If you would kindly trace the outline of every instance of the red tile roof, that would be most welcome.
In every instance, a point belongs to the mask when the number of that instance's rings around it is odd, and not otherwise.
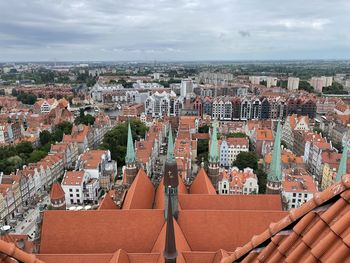
[[[199,170],[199,171],[190,188],[190,193],[193,194],[209,194],[216,195],[216,191],[210,180],[207,175],[203,167]]]
[[[350,199],[350,174],[343,176],[342,181],[329,187],[325,191],[315,194],[312,199],[298,208],[290,210],[288,215],[276,223],[272,223],[266,230],[241,247],[237,248],[233,254],[222,261],[225,263],[238,261],[241,262],[315,262],[346,262],[350,257],[349,241],[350,231],[350,207],[349,203]]]
[[[183,233],[176,220],[174,218],[174,228],[176,240],[176,248],[178,253],[177,262],[185,262],[182,256],[182,252],[185,251],[190,251],[191,249]],[[166,230],[166,223],[165,223],[159,235],[157,240],[154,245],[152,249],[152,252],[160,252],[162,255],[165,246]]]
[[[135,178],[128,191],[125,199],[123,205],[123,209],[151,209],[153,205],[155,191],[152,183],[149,178],[141,167],[138,172]]]
[[[152,210],[139,209],[135,210],[97,210],[75,211],[44,211],[41,235],[41,240],[40,253],[45,254],[83,254],[106,253],[113,253],[118,249],[123,249],[128,252],[146,253],[150,252],[165,222],[163,210]]]
[[[56,183],[53,183],[50,193],[50,199],[52,200],[56,200],[60,199],[65,198],[65,193],[63,189],[59,183],[58,182],[54,182]]]
[[[271,210],[282,211],[282,203],[280,195],[207,195],[203,194],[191,195],[187,195],[179,194],[179,203],[182,210]]]
[[[268,227],[271,222],[277,221],[284,217],[287,213],[282,211],[268,211],[262,210],[258,211],[246,210],[181,210],[179,213],[178,222],[190,246],[193,251],[216,251],[220,249],[231,251],[235,248],[241,246],[250,240],[253,235],[262,231]]]
[[[103,210],[114,209],[118,209],[118,208],[114,202],[110,194],[108,193],[107,193],[101,202],[99,206],[98,210]]]
[[[8,261],[10,256],[11,257],[21,262],[30,263],[44,263],[44,262],[38,259],[35,255],[27,253],[22,250],[18,248],[17,248],[15,244],[6,242],[2,240],[0,240],[0,262],[14,262],[12,261]]]
[[[84,175],[84,171],[67,171],[65,175],[64,176],[62,183],[64,185],[81,185],[83,183]]]

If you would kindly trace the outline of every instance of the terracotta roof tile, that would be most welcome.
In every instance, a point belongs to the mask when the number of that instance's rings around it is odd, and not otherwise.
[[[220,249],[224,249],[231,252],[235,247],[243,246],[254,234],[264,230],[269,225],[271,221],[275,221],[280,219],[287,214],[286,212],[280,211],[267,211],[235,210],[231,211],[227,210],[181,210],[179,213],[178,222],[192,250],[205,251],[216,251]],[[255,223],[259,220],[259,224]]]
[[[257,259],[260,262],[275,262],[279,261],[292,262],[344,262],[350,257],[350,250],[348,245],[350,232],[349,226],[350,222],[350,205],[346,198],[348,197],[350,190],[350,175],[344,175],[341,182],[329,187],[323,193],[318,193],[308,202],[299,208],[291,210],[288,216],[271,226],[273,231],[269,230],[270,236],[261,237],[260,243],[253,240],[247,243],[253,245],[235,249],[237,252],[224,259],[223,262],[233,262],[237,260],[245,262],[245,258],[248,258],[252,249],[259,249],[259,255]],[[280,235],[284,238],[275,239]]]
[[[183,210],[273,210],[282,211],[282,203],[280,195],[207,195],[203,194],[189,195],[185,195],[179,194],[179,203]]]
[[[146,174],[142,167],[138,172],[135,178],[128,191],[125,199],[123,205],[123,209],[151,209],[153,205],[154,198],[154,194],[155,194],[153,185],[149,178]]]
[[[50,199],[53,200],[61,199],[65,197],[65,193],[61,185],[57,182],[53,183],[50,193]]]
[[[198,173],[192,184],[190,188],[190,193],[193,194],[209,194],[216,195],[216,191],[210,180],[207,175],[204,169],[205,168],[201,168]]]
[[[183,251],[190,251],[191,249],[183,233],[176,220],[174,218],[174,225],[175,237],[176,247],[178,254],[177,262],[184,261],[182,254]],[[165,223],[151,251],[152,252],[158,252],[162,254],[165,246],[166,228],[166,223]]]
[[[109,193],[107,193],[101,202],[99,206],[98,210],[103,210],[114,209],[118,209],[118,207],[117,207]]]
[[[75,211],[45,211],[43,217],[41,240],[40,253],[45,254],[83,254],[106,253],[113,253],[118,249],[123,249],[128,252],[146,253],[150,252],[164,224],[164,212],[161,210],[151,210],[140,209],[136,210],[97,210]],[[98,236],[98,242],[95,241]]]

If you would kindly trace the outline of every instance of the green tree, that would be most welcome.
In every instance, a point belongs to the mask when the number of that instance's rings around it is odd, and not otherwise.
[[[344,90],[343,85],[342,85],[339,83],[334,81],[331,86],[327,87],[324,87],[322,91],[325,94],[347,94],[348,92]]]
[[[82,108],[80,108],[79,116],[74,120],[76,121],[74,121],[76,125],[82,124],[87,125],[93,125],[95,121],[95,117],[93,117],[93,116],[89,114],[85,114],[84,109]]]
[[[29,162],[27,163],[35,163],[39,161],[47,155],[47,152],[40,150],[34,150],[30,155],[27,161]]]
[[[127,141],[127,122],[118,125],[108,132],[106,134],[103,140],[103,144],[99,148],[108,149],[111,151],[111,155],[114,160],[117,160],[119,166],[125,165],[125,160]],[[133,119],[130,123],[132,131],[133,140],[139,140],[144,137],[147,131],[147,127],[139,120]]]
[[[237,156],[235,162],[234,160],[233,165],[237,167],[241,170],[248,167],[254,169],[252,170],[256,170],[258,167],[258,157],[256,153],[254,152],[240,152]]]
[[[52,137],[50,132],[46,130],[45,130],[41,132],[40,132],[39,136],[40,140],[40,144],[43,145],[47,144],[48,143],[52,140]]]
[[[33,152],[33,147],[31,143],[26,141],[22,142],[20,142],[20,143],[16,145],[16,152],[19,154],[29,154]]]
[[[314,89],[310,84],[310,83],[304,80],[301,80],[299,83],[299,88],[297,89],[302,90],[304,90],[310,93],[311,93],[315,90]]]

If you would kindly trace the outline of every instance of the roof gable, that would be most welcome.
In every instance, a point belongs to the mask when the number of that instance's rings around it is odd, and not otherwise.
[[[216,191],[210,180],[207,175],[203,167],[199,170],[199,171],[190,188],[190,194],[209,194],[216,195]]]
[[[123,209],[151,209],[153,205],[154,197],[154,189],[153,185],[143,169],[141,168],[138,172],[135,178],[128,191],[125,199],[123,205]]]

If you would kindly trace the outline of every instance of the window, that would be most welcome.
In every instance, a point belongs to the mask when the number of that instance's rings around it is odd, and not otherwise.
[[[296,193],[293,193],[293,197],[296,197]]]
[[[76,197],[79,198],[81,196],[78,194],[76,194]]]
[[[73,197],[73,194],[70,194],[70,197]]]
[[[72,199],[70,199],[70,203],[73,204],[74,202],[74,200]]]
[[[76,192],[79,192],[79,189],[76,189]]]
[[[296,199],[292,199],[292,203],[295,203]]]
[[[69,191],[70,192],[74,191],[70,188]]]

